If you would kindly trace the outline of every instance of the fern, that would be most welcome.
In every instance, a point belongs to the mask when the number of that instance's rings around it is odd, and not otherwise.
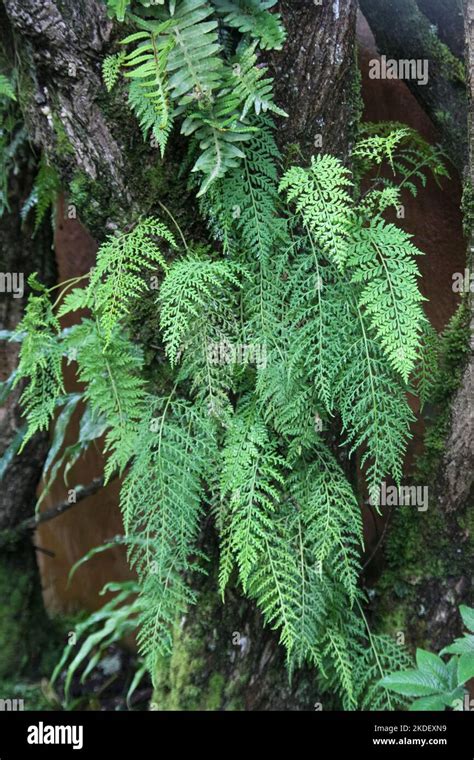
[[[115,85],[119,77],[121,69],[124,63],[126,57],[125,53],[122,51],[114,55],[107,56],[104,60],[102,66],[102,72],[104,83],[108,92],[111,92]]]
[[[445,155],[440,148],[429,144],[419,133],[404,124],[392,122],[381,123],[367,123],[362,126],[359,139],[353,150],[354,172],[357,182],[373,168],[377,168],[377,174],[374,180],[392,188],[394,184],[401,189],[406,188],[415,198],[418,192],[417,181],[425,188],[427,181],[427,173],[430,172],[438,183],[441,177],[450,177],[445,164]],[[380,172],[384,164],[388,164],[394,179],[382,178]]]
[[[14,86],[11,80],[5,75],[0,73],[0,98],[6,98],[10,100],[16,101],[16,98]]]
[[[131,233],[109,236],[100,248],[97,257],[97,263],[91,274],[89,288],[89,297],[94,300],[95,309],[104,338],[104,347],[108,346],[115,328],[128,312],[132,303],[137,300],[147,287],[143,275],[144,270],[153,270],[159,265],[163,270],[167,269],[166,259],[157,244],[156,239],[161,238],[172,247],[176,246],[173,236],[165,226],[154,218],[148,218],[138,223]]]
[[[273,78],[266,76],[266,70],[263,66],[257,67],[256,42],[239,52],[232,61],[232,68],[229,74],[229,87],[234,103],[230,99],[228,108],[232,112],[241,108],[240,119],[244,120],[252,110],[258,116],[269,111],[281,116],[288,115],[273,102]]]
[[[419,335],[424,317],[421,305],[423,299],[417,287],[418,270],[413,258],[421,252],[411,243],[408,235],[394,225],[381,220],[372,222],[369,227],[354,228],[348,251],[348,265],[353,267],[352,283],[363,283],[359,301],[369,318],[372,327],[378,336],[379,342],[391,365],[402,377],[406,383],[415,365],[419,343]]]
[[[117,331],[106,341],[97,324],[90,319],[86,319],[80,324],[73,327],[65,339],[66,350],[74,352],[77,362],[79,379],[86,384],[85,397],[96,414],[104,417],[109,428],[105,442],[105,452],[110,452],[106,467],[106,477],[109,478],[116,469],[123,470],[135,452],[137,430],[146,408],[145,384],[139,373],[143,366],[142,352],[125,336]]]
[[[350,196],[347,189],[353,186],[348,172],[337,158],[330,155],[323,155],[311,159],[311,167],[308,171],[300,167],[293,167],[286,172],[280,183],[280,191],[286,191],[287,202],[296,204],[296,212],[301,215],[303,222],[313,235],[322,252],[341,269],[344,267],[348,253],[348,235],[353,219]]]
[[[229,503],[223,519],[223,544],[224,554],[220,576],[220,589],[222,594],[228,581],[234,557],[239,569],[239,575],[244,591],[248,586],[249,576],[257,565],[273,527],[271,517],[280,498],[279,493],[284,480],[283,473],[284,461],[277,453],[275,445],[270,441],[265,426],[255,413],[251,405],[243,401],[227,432],[223,455],[221,498]]]
[[[125,76],[133,80],[129,93],[129,102],[137,117],[146,138],[150,129],[158,142],[163,156],[173,121],[173,111],[170,106],[169,87],[166,75],[166,69],[170,52],[173,46],[173,40],[162,36],[169,26],[169,21],[159,25],[151,32],[144,31],[133,34],[121,41],[121,45],[128,45],[133,42],[140,42],[139,46],[131,52],[123,56],[123,67],[131,69],[125,72]]]
[[[320,573],[337,574],[352,604],[357,596],[357,587],[360,570],[359,555],[362,548],[362,524],[360,510],[354,494],[341,469],[325,444],[320,439],[314,449],[311,463],[305,463],[302,472],[300,468],[289,480],[290,491],[301,512],[307,540],[311,543],[314,560],[317,564]]]
[[[217,310],[228,286],[241,287],[237,275],[239,268],[226,262],[216,261],[191,255],[184,259],[177,261],[170,270],[164,281],[160,291],[160,320],[166,347],[166,351],[172,365],[176,364],[181,353],[186,339],[193,327],[193,322],[208,319],[211,312]]]
[[[37,232],[44,219],[49,208],[55,209],[57,197],[60,189],[59,177],[55,168],[49,164],[47,158],[42,154],[37,175],[31,191],[30,195],[25,202],[22,211],[22,218],[26,217],[31,208],[35,208],[34,235]]]
[[[226,25],[237,30],[242,33],[248,33],[252,37],[257,39],[262,49],[281,49],[286,37],[285,32],[281,25],[279,15],[272,13],[268,10],[276,5],[276,0],[211,0],[214,6]]]
[[[104,83],[110,91],[122,74],[129,83],[128,97],[145,137],[155,136],[163,153],[174,122],[189,139],[188,167],[217,249],[194,242],[182,257],[171,259],[177,245],[168,229],[153,216],[104,241],[86,287],[78,287],[79,279],[66,283],[57,300],[59,316],[87,309],[91,314],[62,335],[47,292],[32,296],[21,328],[25,333],[18,376],[31,379],[23,400],[30,434],[46,427],[56,406],[63,403],[46,468],[51,478],[63,462],[69,468],[88,443],[106,430],[106,478],[125,473],[120,500],[130,563],[139,578],[139,647],[154,678],[159,656],[171,653],[177,623],[196,600],[193,573],[206,571],[206,560],[200,548],[203,519],[208,510],[215,520],[220,546],[219,586],[222,597],[233,582],[254,600],[266,624],[278,631],[290,672],[306,663],[316,667],[322,686],[338,694],[345,709],[399,706],[379,678],[406,658],[389,640],[370,633],[363,612],[364,597],[359,587],[362,522],[359,504],[335,450],[342,447],[341,462],[357,453],[374,503],[384,477],[399,482],[413,415],[405,397],[413,382],[423,400],[427,398],[435,363],[428,346],[434,341],[422,312],[415,260],[419,253],[406,233],[385,221],[382,215],[431,170],[440,178],[445,171],[439,154],[403,126],[368,128],[354,150],[354,174],[332,155],[313,158],[309,167],[291,167],[280,177],[281,159],[269,113],[284,115],[273,99],[273,85],[258,50],[282,47],[284,36],[272,1],[183,0],[178,3],[127,3],[110,0],[109,12],[133,27],[118,52],[103,63]],[[61,359],[64,354],[76,364],[87,407],[76,444],[61,454],[65,427],[79,398],[62,398]],[[153,362],[138,341],[147,274],[160,270],[160,287],[155,303],[160,316],[153,323]],[[238,362],[234,348],[243,355],[249,347],[260,347],[265,361]],[[361,179],[374,171],[373,186],[361,197]],[[394,178],[382,177],[387,164]]]
[[[183,117],[181,128],[183,134],[192,138],[200,153],[192,170],[202,176],[198,195],[204,195],[212,184],[237,167],[245,155],[243,144],[250,140],[254,129],[244,122],[251,109],[258,115],[268,110],[284,116],[283,111],[274,103],[272,95],[272,80],[257,63],[256,45],[258,41],[262,47],[279,47],[284,39],[283,31],[277,15],[267,12],[268,2],[247,1],[238,7],[233,3],[214,7],[203,0],[183,0],[179,3],[145,8],[138,15],[126,12],[140,30],[125,38],[121,44],[134,47],[130,52],[108,56],[103,65],[104,81],[109,90],[114,86],[120,70],[132,81],[129,91],[129,102],[137,117],[146,138],[151,130],[163,154],[176,116]],[[249,47],[247,38],[233,59],[227,61],[218,34],[219,18],[223,15],[223,23],[248,32],[258,40]],[[124,6],[114,10],[123,19],[126,10]]]
[[[404,455],[410,435],[410,425],[414,420],[403,388],[388,367],[379,345],[369,334],[367,321],[355,300],[346,316],[349,322],[340,325],[342,330],[340,342],[341,352],[334,389],[337,406],[340,411],[347,443],[351,445],[351,453],[358,448],[362,450],[361,465],[367,464],[366,474],[371,498],[377,505],[380,484],[389,474],[399,483],[401,479]]]
[[[21,346],[19,363],[13,386],[17,386],[22,379],[29,380],[21,395],[22,412],[26,419],[28,426],[20,451],[37,431],[47,430],[59,399],[64,392],[61,363],[63,351],[59,337],[60,333],[60,325],[53,312],[47,291],[31,296],[28,302],[24,316],[17,328],[17,334],[24,334]]]
[[[202,478],[207,472],[214,443],[213,431],[206,418],[183,401],[157,400],[143,419],[137,441],[136,457],[124,483],[121,494],[121,506],[126,532],[129,537],[129,558],[140,579],[143,608],[139,638],[140,651],[147,658],[151,674],[155,674],[157,656],[170,651],[174,626],[189,605],[195,601],[195,594],[184,581],[183,573],[196,567],[191,555],[199,556],[197,545],[202,508],[203,488]]]

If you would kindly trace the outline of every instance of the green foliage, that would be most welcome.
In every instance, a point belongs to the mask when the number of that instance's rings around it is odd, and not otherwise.
[[[212,313],[218,311],[221,300],[225,297],[226,289],[233,286],[241,287],[236,275],[238,270],[236,266],[224,261],[214,261],[193,255],[184,258],[177,261],[170,270],[162,285],[160,293],[160,318],[167,355],[172,365],[176,365],[190,332],[190,327],[194,332],[196,324],[203,320],[207,321]]]
[[[335,156],[323,155],[311,159],[311,166],[309,170],[299,167],[293,167],[286,172],[280,183],[280,190],[285,191],[288,203],[296,202],[296,212],[300,214],[304,223],[314,236],[317,245],[325,256],[343,270],[347,256],[348,233],[353,221],[353,214],[349,189],[352,185],[348,171]]]
[[[94,309],[107,347],[111,341],[112,335],[117,325],[129,311],[131,307],[147,287],[143,274],[145,270],[154,270],[158,265],[165,271],[167,267],[165,258],[156,241],[161,238],[171,247],[177,247],[173,236],[163,224],[154,218],[148,218],[138,223],[131,232],[108,237],[99,250],[97,257],[97,263],[90,276],[88,298],[94,301]]]
[[[83,684],[94,670],[100,665],[112,644],[120,642],[137,628],[139,614],[141,610],[141,601],[138,596],[139,587],[136,581],[126,581],[120,583],[108,582],[101,591],[101,595],[112,592],[116,594],[97,611],[92,613],[75,626],[72,637],[67,643],[51,677],[51,685],[54,685],[62,671],[66,668],[64,687],[65,706],[70,702],[70,693],[74,677],[80,672],[79,682]],[[137,680],[133,680],[126,699],[129,699],[137,685]],[[143,675],[143,669],[138,669],[138,676]]]
[[[146,402],[144,381],[140,374],[143,368],[143,359],[141,350],[124,335],[116,331],[107,342],[96,322],[89,319],[85,319],[78,325],[73,327],[65,339],[65,349],[76,358],[79,381],[86,384],[85,397],[96,415],[105,418],[108,431],[105,442],[105,451],[110,452],[105,471],[108,479],[116,469],[122,472],[135,450],[137,428],[143,416]]]
[[[257,45],[264,49],[280,48],[285,37],[278,15],[267,11],[274,3],[263,0],[242,0],[238,2],[218,2],[210,4],[204,0],[183,0],[179,3],[162,3],[158,6],[146,3],[133,14],[126,5],[113,3],[113,10],[119,20],[129,19],[139,30],[129,35],[121,42],[130,52],[110,55],[103,64],[104,83],[109,91],[115,85],[120,70],[130,80],[129,103],[137,117],[145,137],[151,132],[163,155],[175,118],[181,118],[181,132],[192,139],[197,156],[192,171],[202,176],[199,195],[203,195],[212,184],[237,167],[245,155],[245,145],[251,138],[255,129],[247,124],[247,115],[270,111],[284,115],[272,99],[272,80],[257,61]],[[224,48],[219,33],[223,28],[238,30],[245,35],[237,50]]]
[[[286,38],[286,34],[280,23],[279,15],[268,11],[276,5],[276,0],[219,0],[212,0],[212,4],[226,25],[252,37],[257,39],[262,49],[281,49]]]
[[[48,211],[51,207],[53,214],[56,207],[57,196],[60,190],[60,181],[56,170],[48,161],[45,155],[42,154],[37,175],[34,182],[33,187],[29,196],[25,202],[22,211],[22,218],[25,219],[31,209],[35,208],[34,234],[36,234]]]
[[[0,98],[6,98],[15,101],[16,99],[15,91],[14,86],[10,79],[4,75],[5,74],[0,73]]]
[[[273,101],[271,79],[258,61],[259,48],[280,47],[284,39],[272,2],[183,1],[151,4],[108,3],[111,12],[136,30],[122,41],[123,51],[103,64],[106,87],[114,87],[119,71],[131,82],[128,96],[146,136],[152,131],[163,153],[172,124],[179,119],[182,133],[190,137],[191,174],[199,174],[200,207],[217,246],[185,242],[186,254],[172,258],[176,244],[169,230],[155,217],[143,219],[128,231],[105,239],[85,288],[68,282],[57,300],[60,314],[88,309],[91,313],[62,336],[46,292],[32,297],[21,329],[26,335],[18,373],[33,385],[24,400],[30,430],[44,429],[62,393],[60,365],[63,352],[76,365],[86,407],[77,444],[66,455],[70,462],[106,429],[106,477],[125,472],[120,501],[129,559],[139,579],[139,648],[153,677],[159,657],[171,651],[177,625],[196,598],[193,573],[207,571],[200,540],[205,515],[214,517],[220,545],[220,592],[235,584],[256,603],[266,623],[278,632],[291,671],[307,662],[317,668],[322,683],[339,695],[344,708],[389,709],[402,704],[379,679],[391,670],[409,666],[404,653],[393,642],[370,632],[362,611],[364,596],[359,587],[362,529],[360,501],[341,463],[357,454],[373,500],[384,478],[399,482],[413,415],[406,397],[416,384],[423,401],[429,399],[433,360],[428,351],[429,336],[417,284],[416,250],[407,234],[383,219],[383,210],[399,201],[401,188],[425,177],[424,168],[444,174],[438,155],[405,127],[371,129],[355,149],[355,174],[333,155],[313,157],[309,167],[291,167],[280,177],[280,157],[269,112],[282,114]],[[149,367],[133,330],[146,295],[158,313],[153,323],[154,366]],[[75,400],[63,398],[47,468],[49,474],[63,461],[60,451]],[[55,373],[41,401],[36,396],[43,369],[35,352],[51,344]],[[376,183],[361,202],[361,178],[384,162],[395,172],[393,181]],[[146,276],[159,270],[157,298],[147,291]],[[36,328],[35,298],[48,312]]]
[[[59,339],[60,331],[59,322],[53,312],[51,303],[46,292],[36,295],[32,295],[28,302],[24,316],[17,328],[17,333],[24,335],[21,345],[20,358],[14,383],[14,387],[23,379],[28,379],[21,396],[21,403],[28,426],[20,451],[24,448],[28,440],[38,431],[47,430],[59,399],[64,391],[61,362],[63,350]]]
[[[354,229],[348,255],[348,265],[353,268],[352,282],[364,284],[360,294],[359,301],[384,352],[394,370],[400,373],[404,381],[407,382],[416,362],[420,328],[424,318],[421,307],[422,297],[418,289],[417,282],[418,270],[413,258],[420,253],[411,242],[408,235],[394,225],[379,221],[371,221],[370,226]]]
[[[223,552],[220,576],[220,591],[224,592],[235,560],[239,569],[239,575],[244,591],[248,588],[249,576],[258,565],[273,531],[272,515],[281,499],[281,491],[284,481],[283,471],[285,464],[263,423],[256,414],[251,404],[246,404],[245,399],[227,431],[222,455],[223,463],[221,478],[221,497],[225,505],[221,517]]]
[[[195,599],[194,593],[185,582],[184,573],[194,569],[200,553],[197,544],[204,492],[202,479],[210,467],[209,456],[213,449],[214,433],[208,417],[181,400],[174,401],[170,398],[155,400],[143,416],[136,444],[136,456],[124,482],[121,494],[121,506],[129,549],[129,558],[140,579],[143,608],[140,620],[139,646],[149,665],[150,673],[155,676],[157,657],[171,650],[173,628],[179,617]]]
[[[406,188],[415,198],[418,192],[417,181],[424,188],[427,183],[427,173],[432,174],[439,185],[440,178],[450,176],[445,164],[446,156],[439,147],[431,145],[415,130],[404,124],[393,122],[364,123],[360,129],[358,141],[353,149],[354,173],[358,181],[372,170],[376,170],[373,177],[374,187],[372,191],[379,192],[376,185],[382,185],[386,190],[395,186],[399,189]],[[394,178],[390,179],[381,176],[381,170],[388,165]]]
[[[393,673],[385,676],[381,683],[386,688],[411,699],[410,710],[423,710],[442,711],[448,708],[464,710],[464,699],[468,694],[466,684],[474,675],[474,609],[461,604],[460,611],[464,623],[469,632],[443,649],[440,656],[418,648],[416,656],[417,668]],[[448,662],[443,661],[442,656],[449,654],[453,655]]]

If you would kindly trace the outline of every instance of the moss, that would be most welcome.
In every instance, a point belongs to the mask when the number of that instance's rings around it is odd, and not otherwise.
[[[94,180],[83,171],[76,171],[69,186],[68,202],[76,207],[78,216],[91,233],[100,241],[105,237],[107,220],[120,221],[122,227],[126,222],[122,209],[114,198],[114,194],[109,187],[98,180]]]
[[[411,508],[400,508],[396,510],[386,546],[386,568],[378,583],[380,601],[377,611],[377,628],[392,634],[398,630],[409,631],[412,640],[418,644],[422,643],[426,634],[426,622],[421,618],[407,617],[407,611],[419,609],[419,590],[434,580],[464,575],[466,569],[465,565],[471,550],[467,544],[461,554],[451,532],[456,529],[456,522],[448,531],[442,505],[430,498],[429,511],[421,513]],[[414,479],[416,483],[431,485],[435,482],[449,429],[451,403],[460,383],[468,354],[470,332],[468,303],[466,298],[452,319],[441,339],[440,365],[432,397],[432,419],[428,421],[424,442],[424,451],[417,463]],[[470,546],[474,547],[473,539],[474,519],[473,510],[468,509],[465,515],[458,515],[457,525],[469,534]]]
[[[3,547],[0,562],[0,608],[2,612],[0,619],[0,697],[25,698],[25,709],[34,709],[43,704],[39,683],[41,679],[49,676],[60,654],[64,637],[64,632],[61,621],[51,621],[47,618],[43,605],[34,554],[28,545],[19,544],[11,551]]]
[[[56,139],[56,152],[58,157],[64,158],[68,156],[75,156],[75,151],[68,137],[63,123],[57,114],[53,112],[52,118]]]
[[[462,199],[463,227],[466,238],[470,237],[474,230],[474,187],[471,181],[467,180],[464,185]]]

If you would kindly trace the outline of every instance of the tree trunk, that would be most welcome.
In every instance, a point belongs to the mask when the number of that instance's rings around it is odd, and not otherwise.
[[[473,293],[465,295],[456,317],[448,329],[443,350],[443,377],[435,399],[436,419],[428,424],[424,454],[419,462],[416,483],[429,486],[430,504],[422,523],[418,516],[401,511],[394,519],[387,541],[387,566],[377,586],[378,598],[374,605],[381,627],[391,634],[404,633],[411,644],[438,651],[461,633],[460,604],[472,604],[474,555],[474,526],[472,520],[474,489],[474,340]],[[464,182],[463,209],[468,250],[465,266],[472,272],[473,261],[474,203],[474,149],[472,112],[474,76],[474,1],[468,0],[464,6],[465,49],[470,99],[467,109],[450,111],[455,130],[444,132],[447,140],[451,134],[453,145],[461,135],[463,144],[457,143],[456,156]],[[361,5],[375,25],[375,33],[383,53],[400,52],[407,18],[401,19],[398,28],[389,12],[383,16],[384,1],[376,6],[371,0],[362,0]],[[449,97],[445,95],[447,82],[436,68],[434,76],[441,76],[440,82],[434,83],[429,99],[422,87],[411,85],[413,92],[432,117],[443,104],[454,109],[453,89]],[[421,47],[411,49],[412,54],[422,56],[426,53],[419,30],[425,22],[420,21],[412,41]],[[469,146],[469,159],[462,160]]]
[[[30,534],[18,538],[13,536],[8,540],[9,530],[34,512],[35,494],[48,447],[47,436],[39,434],[31,440],[20,457],[14,457],[6,468],[1,484],[0,507],[0,530],[8,537],[2,543],[0,558],[0,682],[2,694],[5,681],[26,677],[36,677],[41,670],[41,663],[49,650],[53,638],[52,629],[43,606],[38,568]],[[31,189],[32,171],[36,161],[25,143],[17,159],[17,170],[9,194],[10,211],[4,214],[0,222],[1,272],[23,275],[25,283],[29,274],[36,270],[45,283],[55,282],[51,248],[52,238],[51,231],[46,226],[33,240],[31,225],[22,226],[20,214],[21,206]],[[23,426],[18,407],[21,388],[16,388],[0,411],[0,458],[7,452],[17,438]],[[12,330],[19,321],[28,293],[2,293],[0,304],[0,325],[2,329]],[[18,343],[2,344],[0,356],[0,381],[6,381],[16,365]],[[4,39],[4,43],[8,48],[9,41]],[[2,25],[5,20],[0,12]]]

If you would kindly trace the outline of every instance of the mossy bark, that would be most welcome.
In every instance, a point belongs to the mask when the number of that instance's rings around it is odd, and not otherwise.
[[[442,346],[442,369],[433,397],[435,416],[428,424],[423,458],[418,462],[417,482],[428,485],[430,493],[429,509],[423,516],[409,509],[399,511],[390,531],[387,547],[387,567],[378,584],[374,605],[380,626],[389,633],[404,633],[412,644],[438,651],[462,631],[458,605],[473,603],[474,583],[474,293],[468,293],[446,331]],[[469,160],[463,165],[465,182],[463,205],[466,237],[468,245],[466,265],[472,273],[474,262],[474,126],[473,120],[474,84],[474,0],[466,0],[464,7],[469,104],[467,126]]]
[[[22,679],[29,680],[49,673],[41,666],[55,641],[54,626],[49,621],[43,606],[39,573],[30,533],[20,539],[3,542],[0,554],[0,697],[13,696],[4,692],[9,683]],[[51,248],[52,238],[51,229],[46,226],[33,240],[31,225],[22,225],[20,214],[21,204],[30,190],[35,161],[26,141],[17,157],[17,172],[10,186],[10,211],[4,214],[0,221],[0,271],[23,274],[25,281],[30,273],[37,271],[45,283],[55,282]],[[30,440],[21,456],[13,458],[2,477],[0,499],[0,531],[4,533],[34,514],[35,494],[48,447],[47,436],[39,434]],[[4,454],[23,425],[18,406],[21,388],[16,388],[0,411],[0,457]],[[2,293],[0,301],[0,324],[3,329],[13,329],[20,319],[28,293],[26,287],[23,297],[14,298],[12,294]],[[5,380],[16,366],[17,344],[2,344],[0,351],[0,380]]]

